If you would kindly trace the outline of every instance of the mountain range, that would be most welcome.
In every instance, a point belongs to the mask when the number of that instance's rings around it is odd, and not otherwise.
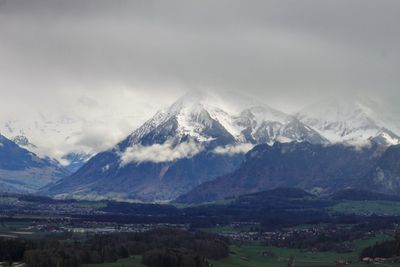
[[[246,152],[256,144],[295,141],[301,142],[306,141],[313,143],[328,143],[326,139],[294,117],[285,114],[265,105],[246,107],[235,116],[208,102],[206,97],[202,95],[186,95],[165,110],[161,111],[112,149],[95,156],[82,168],[70,177],[46,188],[43,192],[58,197],[132,199],[142,201],[169,201],[187,192],[196,186],[232,171],[239,166]]]
[[[317,123],[310,126],[304,122],[311,121],[311,117],[304,114],[319,114],[307,112],[299,113],[293,116],[274,109],[264,104],[257,103],[246,106],[236,113],[221,109],[221,105],[215,104],[204,95],[190,94],[181,98],[168,108],[159,112],[152,118],[113,148],[95,156],[76,173],[46,188],[43,192],[57,197],[130,199],[142,201],[169,201],[204,183],[231,172],[238,168],[244,159],[245,153],[255,145],[264,144],[268,147],[276,143],[304,142],[314,145],[326,146],[340,141],[326,137],[323,135],[335,127],[345,132],[364,134],[353,134],[350,139],[346,134],[337,134],[342,138],[340,142],[349,145],[358,145],[370,142],[386,146],[398,143],[396,134],[391,139],[383,138],[389,131],[372,120],[355,105],[354,110],[347,109],[343,116],[337,116],[337,121],[321,122],[325,127],[317,127]],[[364,124],[345,124],[349,120],[346,116],[364,119]],[[351,148],[343,152],[352,158]],[[314,117],[313,122],[320,121]],[[354,115],[347,115],[350,111]]]
[[[313,192],[325,192],[346,187],[358,186],[357,182],[365,177],[382,186],[381,191],[386,192],[390,185],[394,189],[389,192],[394,193],[396,186],[392,186],[397,178],[395,167],[389,170],[386,166],[379,172],[376,166],[375,172],[364,173],[369,166],[374,166],[385,159],[386,148],[400,143],[398,127],[377,104],[369,100],[358,100],[350,99],[346,101],[330,100],[309,106],[292,115],[284,113],[257,101],[250,101],[239,106],[220,99],[216,100],[208,95],[202,94],[188,94],[179,99],[169,107],[156,113],[153,117],[112,148],[93,156],[71,155],[68,159],[71,163],[76,159],[77,164],[72,175],[59,179],[54,179],[38,192],[60,198],[101,199],[125,199],[149,202],[167,202],[175,199],[196,202],[200,199],[206,200],[282,186],[297,186]],[[20,145],[28,148],[29,142],[18,137]],[[314,154],[324,158],[319,161],[310,160]],[[280,155],[282,149],[297,153]],[[253,156],[255,150],[265,156],[259,158]],[[385,182],[378,182],[383,173]],[[330,169],[328,173],[316,170]],[[294,177],[292,173],[303,174]],[[271,174],[276,175],[269,180]],[[310,169],[304,168],[311,164]],[[276,168],[273,172],[270,168]]]
[[[0,122],[0,132],[21,147],[30,151],[43,158],[51,158],[57,161],[70,172],[74,172],[82,166],[91,155],[86,151],[73,152],[69,151],[61,153],[59,152],[55,154],[62,154],[55,158],[53,151],[62,150],[55,145],[57,144],[63,144],[63,146],[67,147],[72,145],[80,135],[78,130],[83,124],[75,118],[68,116],[64,116],[56,118],[49,118],[40,113],[35,120],[25,123],[21,120],[7,120],[3,122]],[[40,144],[36,144],[35,141],[31,141],[31,137],[37,140],[41,140]]]
[[[384,145],[395,145],[400,143],[400,139],[398,135],[400,131],[399,127],[392,115],[379,105],[366,97],[355,99],[351,97],[345,100],[333,98],[315,103],[303,109],[295,115],[299,120],[317,131],[332,143],[347,143],[353,145],[365,145],[366,141],[371,140]]]
[[[359,148],[341,144],[326,145],[294,142],[295,143],[276,143],[271,146],[265,145],[259,145],[246,154],[246,159],[240,167],[235,171],[203,184],[177,199],[177,202],[188,203],[197,203],[208,202],[241,195],[282,187],[291,187],[300,188],[319,195],[327,195],[343,189],[351,188],[397,195],[400,190],[400,145],[390,147],[386,149],[384,146],[373,143],[369,146]]]
[[[40,158],[35,154],[21,147],[11,140],[0,134],[0,192],[19,192],[30,193],[35,192],[42,187],[57,180],[69,175],[70,173],[66,170],[57,162],[48,158]]]

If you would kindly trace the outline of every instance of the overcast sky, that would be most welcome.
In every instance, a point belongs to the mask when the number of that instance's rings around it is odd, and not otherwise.
[[[55,114],[74,114],[91,121],[112,114],[114,118],[122,118],[111,126],[121,128],[121,135],[145,120],[159,108],[170,103],[187,90],[236,91],[252,95],[275,107],[291,112],[318,98],[333,95],[345,97],[351,94],[363,94],[384,99],[392,109],[398,111],[397,102],[400,98],[400,1],[338,0],[325,1],[317,0],[237,1],[233,0],[169,1],[138,0],[134,1],[70,0],[60,1],[0,0],[0,119],[28,118],[39,112]]]

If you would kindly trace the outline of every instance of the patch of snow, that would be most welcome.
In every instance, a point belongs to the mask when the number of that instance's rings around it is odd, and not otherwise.
[[[107,164],[106,165],[102,167],[102,171],[103,173],[109,170],[110,168],[110,166],[111,165]]]
[[[367,98],[357,99],[350,98],[346,100],[338,99],[330,99],[316,103],[307,107],[298,113],[296,117],[305,124],[310,126],[333,143],[347,143],[356,145],[365,144],[367,140],[374,138],[382,127],[391,126],[390,121],[385,114],[384,110],[378,104]],[[386,138],[389,143],[396,143],[396,139],[385,134],[382,138]]]
[[[299,141],[318,139],[324,139],[323,137],[317,138],[318,133],[309,127],[296,120],[291,116],[276,110],[264,104],[258,103],[254,106],[249,106],[237,112],[227,111],[220,107],[230,105],[217,105],[222,101],[213,99],[209,95],[205,96],[200,94],[189,94],[177,100],[173,105],[166,109],[159,112],[142,126],[130,135],[129,145],[140,144],[143,137],[152,132],[159,135],[164,131],[171,136],[170,127],[176,126],[176,130],[173,138],[179,140],[184,136],[188,136],[200,143],[209,142],[216,139],[208,134],[208,130],[213,130],[217,121],[234,139],[237,144],[253,143],[265,143],[272,144],[276,141],[284,142]],[[176,125],[172,123],[176,121]]]
[[[227,131],[229,133],[238,141],[243,143],[244,139],[242,135],[240,127],[237,126],[235,122],[236,116],[230,114],[223,110],[219,108],[210,108],[209,111],[211,117],[215,120],[219,122]]]
[[[392,145],[396,145],[400,143],[400,139],[392,136],[385,132],[384,131],[381,135],[386,141],[388,144]]]

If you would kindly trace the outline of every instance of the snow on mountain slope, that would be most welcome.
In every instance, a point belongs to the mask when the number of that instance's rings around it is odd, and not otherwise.
[[[31,151],[36,150],[37,150],[37,146],[31,143],[27,137],[22,135],[17,135],[19,136],[16,136],[11,140],[21,147]]]
[[[397,129],[385,111],[378,104],[367,98],[359,99],[350,98],[346,100],[330,99],[316,103],[305,108],[299,112],[296,116],[300,121],[316,130],[331,142],[336,143],[344,142],[356,145],[361,145],[366,143],[370,140],[378,141],[386,145],[394,145],[399,143],[399,138],[398,133],[394,133]]]
[[[33,152],[42,158],[47,158],[56,160],[68,170],[72,172],[76,171],[81,166],[85,163],[90,155],[83,149],[77,152],[74,152],[74,145],[80,137],[79,130],[82,126],[82,122],[71,117],[55,118],[51,119],[45,116],[41,115],[36,120],[31,123],[21,120],[8,121],[0,125],[0,131],[13,140],[18,145],[23,148]],[[73,156],[76,154],[82,155],[81,159]],[[36,141],[31,142],[30,137],[31,135]],[[40,144],[35,144],[37,140]],[[65,149],[68,146],[72,148]],[[73,157],[73,161],[69,160]]]
[[[279,142],[304,141],[322,143],[325,139],[313,130],[294,118],[260,103],[255,106],[248,106],[238,112],[228,108],[230,104],[203,94],[188,94],[179,99],[168,108],[160,111],[113,148],[98,154],[92,158],[80,169],[70,177],[63,179],[53,186],[46,188],[43,192],[57,197],[134,199],[144,201],[168,201],[192,189],[193,187],[236,169],[242,161],[245,153],[256,144],[265,142],[270,143]]]
[[[26,136],[38,149],[32,149],[38,156],[54,158],[64,164],[69,165],[68,154],[79,154],[92,155],[110,148],[128,135],[131,131],[139,126],[153,114],[154,110],[169,103],[173,97],[164,96],[153,103],[154,96],[150,94],[144,94],[119,86],[115,86],[110,94],[104,90],[88,91],[82,95],[77,95],[72,91],[59,96],[48,103],[43,104],[37,101],[25,106],[21,101],[18,105],[7,107],[3,104],[0,114],[0,132],[10,139],[14,139],[17,136]]]
[[[179,99],[167,109],[157,112],[155,116],[145,123],[131,134],[129,138],[129,145],[136,144],[149,145],[147,144],[163,143],[172,139],[175,144],[190,138],[197,142],[209,142],[214,141],[219,138],[235,139],[234,134],[235,128],[230,123],[231,119],[228,114],[214,106],[209,104],[204,101],[203,95],[196,95],[188,94]],[[228,127],[223,127],[223,124]],[[232,130],[232,133],[227,130]]]
[[[30,150],[42,158],[51,158],[56,160],[69,170],[74,171],[85,163],[89,157],[112,146],[128,134],[129,130],[123,131],[111,127],[121,119],[102,117],[94,119],[81,113],[81,116],[34,113],[26,117],[21,115],[16,119],[12,119],[0,120],[0,132],[9,139],[13,140],[21,147]],[[128,123],[127,128],[130,128]]]
[[[400,137],[391,131],[385,128],[382,128],[381,130],[376,133],[376,135],[369,139],[379,144],[395,145],[400,144]]]
[[[258,106],[246,109],[240,113],[236,120],[236,125],[241,128],[241,132],[245,140],[255,144],[266,143],[271,145],[276,142],[286,143],[295,141],[299,142],[306,141],[312,143],[326,143],[327,141],[324,137],[320,135],[314,130],[300,122],[294,117],[288,115],[264,105],[262,106]]]
[[[17,144],[32,151],[42,157],[50,157],[55,158],[60,161],[61,161],[62,156],[67,152],[63,149],[68,146],[73,147],[75,142],[79,137],[79,129],[83,127],[83,122],[77,118],[70,116],[52,117],[54,116],[39,114],[32,120],[24,120],[24,118],[16,120],[8,120],[0,123],[0,132],[6,136],[16,141]]]
[[[89,160],[91,156],[90,154],[82,153],[76,153],[72,152],[67,154],[62,157],[63,165],[63,167],[72,173],[76,172],[80,168]]]
[[[172,106],[159,112],[112,149],[99,153],[92,158],[79,170],[71,176],[46,189],[46,193],[58,197],[69,197],[82,198],[93,197],[134,199],[144,201],[165,201],[170,200],[187,191],[195,186],[232,170],[241,162],[245,151],[231,155],[220,153],[212,153],[215,148],[236,143],[236,139],[224,128],[215,115],[220,113],[212,107],[203,102],[201,98],[188,95],[175,102]]]
[[[281,142],[304,141],[308,141],[312,143],[323,143],[327,141],[314,130],[300,122],[296,118],[274,109],[264,104],[258,102],[256,106],[249,106],[237,113],[224,110],[219,107],[229,105],[229,103],[222,103],[211,96],[206,94],[188,94],[177,100],[171,107],[159,112],[141,127],[140,127],[130,135],[129,144],[162,143],[169,139],[173,138],[176,142],[189,137],[198,142],[211,142],[224,136],[226,140],[225,144],[238,143],[251,143],[253,144],[264,143],[272,144],[277,141]],[[149,133],[153,135],[151,142],[148,139]]]
[[[290,116],[280,111],[274,109],[266,105],[259,105],[257,106],[249,107],[241,112],[241,116],[247,117],[251,117],[254,121],[254,122],[259,123],[267,121],[271,121],[280,122],[282,123],[287,121],[290,120]]]

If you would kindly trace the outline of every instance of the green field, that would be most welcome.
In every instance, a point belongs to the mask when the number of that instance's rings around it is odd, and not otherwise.
[[[146,267],[140,262],[142,261],[142,257],[140,256],[136,256],[128,258],[122,259],[121,259],[114,263],[93,264],[88,264],[82,266],[84,267]]]
[[[378,237],[365,240],[360,240],[353,242],[356,250],[351,253],[340,254],[333,252],[326,252],[312,253],[294,249],[267,247],[257,244],[249,244],[241,246],[235,245],[231,246],[231,253],[229,257],[221,260],[212,262],[213,267],[286,267],[289,258],[293,257],[295,261],[295,266],[335,266],[337,260],[342,259],[350,260],[355,263],[346,266],[352,267],[383,266],[387,266],[400,267],[400,264],[388,265],[382,264],[378,265],[370,264],[358,263],[358,255],[361,250],[367,246],[373,245],[374,243],[388,239],[388,236],[378,236]],[[130,258],[122,259],[114,263],[92,264],[84,265],[84,267],[140,267],[145,267],[141,262],[141,256],[137,256]],[[265,256],[261,255],[266,251],[270,252],[270,256]]]
[[[247,246],[236,247],[232,247],[233,254],[229,257],[220,261],[212,263],[214,267],[259,267],[263,266],[280,267],[286,267],[289,258],[293,256],[295,260],[295,266],[302,266],[323,265],[335,263],[336,260],[342,258],[334,253],[305,253],[298,250],[290,249],[272,248],[268,248],[256,245],[245,245]],[[262,251],[268,251],[274,255],[272,256],[263,256]]]
[[[385,215],[389,216],[394,215],[400,215],[400,207],[399,202],[385,201],[344,201],[332,207],[332,211],[339,212],[347,214],[368,215],[376,214],[377,215]]]
[[[213,267],[286,267],[289,258],[292,256],[295,262],[295,266],[335,266],[337,260],[342,259],[352,260],[355,264],[345,265],[350,267],[363,266],[376,266],[372,264],[357,263],[358,257],[353,254],[339,254],[331,252],[317,253],[307,253],[292,249],[267,248],[259,246],[250,246],[236,247],[232,248],[233,253],[227,258],[213,263]],[[275,254],[275,256],[262,256],[262,251],[268,250]],[[396,264],[392,266],[400,267],[400,264]],[[378,265],[382,267],[386,265]]]
[[[340,254],[333,252],[324,252],[312,253],[294,249],[279,248],[269,247],[269,248],[258,245],[233,246],[231,250],[232,254],[227,258],[219,261],[213,262],[213,267],[283,267],[287,266],[288,259],[292,256],[295,261],[295,266],[334,266],[337,260],[343,259],[350,260],[355,264],[345,266],[357,267],[358,266],[375,266],[374,264],[368,264],[358,263],[358,256],[362,249],[366,247],[387,239],[387,236],[378,236],[378,237],[365,240],[354,241],[355,251],[351,253]],[[262,253],[267,251],[273,255],[268,256],[263,256]],[[400,264],[390,265],[391,266],[400,267]],[[377,266],[386,266],[383,264]]]

